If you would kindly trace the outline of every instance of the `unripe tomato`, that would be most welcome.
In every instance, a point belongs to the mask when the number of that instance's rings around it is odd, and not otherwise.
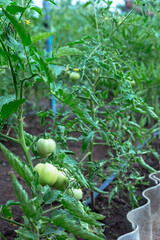
[[[37,145],[37,150],[38,154],[42,157],[47,157],[51,155],[54,151],[56,147],[56,144],[54,140],[50,139],[46,139],[40,138],[37,142],[36,147]]]
[[[73,188],[72,189],[68,189],[67,192],[68,194],[73,196],[76,200],[81,200],[83,196],[83,193],[81,189],[77,189]]]
[[[44,164],[40,163],[39,163],[34,167],[34,171],[37,171],[39,176],[39,181],[43,186],[42,181],[42,171]]]
[[[57,180],[54,184],[53,187],[59,190],[64,190],[67,185],[68,185],[69,181],[69,180],[65,173],[61,171],[58,171],[58,176]]]
[[[73,72],[70,74],[70,78],[72,81],[76,81],[80,79],[80,74],[77,72]]]
[[[47,185],[52,186],[56,181],[58,177],[58,169],[56,167],[49,163],[45,163],[45,164],[40,163],[38,164],[34,167],[34,170],[38,172],[39,176],[39,181],[41,185]]]

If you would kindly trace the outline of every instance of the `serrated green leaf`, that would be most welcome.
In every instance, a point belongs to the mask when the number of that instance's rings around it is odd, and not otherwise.
[[[82,154],[84,154],[92,140],[94,135],[94,131],[92,131],[88,133],[87,136],[84,137],[82,143]]]
[[[37,237],[35,236],[36,235],[31,232],[26,230],[26,228],[20,228],[17,230],[14,231],[18,233],[17,234],[21,237],[23,237],[20,239],[29,240],[37,240]]]
[[[91,215],[97,220],[101,220],[101,221],[105,219],[106,217],[106,216],[99,214],[95,212],[91,212]]]
[[[135,108],[131,108],[131,110],[142,114],[146,114],[146,111],[138,107],[133,107]]]
[[[26,58],[26,57],[24,53],[24,48],[23,44],[17,41],[13,38],[11,36],[7,36],[9,37],[5,40],[5,44],[11,49],[13,49],[14,53],[14,57],[16,58],[16,57],[20,59],[21,60]],[[7,57],[9,54],[10,58],[12,55],[12,53],[10,57],[9,53],[6,52]]]
[[[62,47],[57,50],[58,51],[54,53],[54,57],[58,58],[59,57],[64,56],[75,55],[79,55],[83,53],[79,50],[75,48],[71,48],[68,46],[64,46],[66,47]]]
[[[81,222],[82,221],[92,225],[99,225],[99,224],[96,220],[86,213],[85,212],[83,208],[83,206],[80,201],[77,201],[66,199],[65,198],[61,200],[61,202],[65,208],[67,208],[71,214],[79,218]]]
[[[50,83],[53,83],[56,79],[57,77],[54,71],[50,65],[42,58],[40,58],[40,61],[41,65],[43,68],[46,74],[48,83],[50,86]]]
[[[19,203],[17,202],[12,201],[14,200],[11,200],[7,201],[7,203],[5,205],[1,206],[1,212],[3,213],[4,217],[11,218],[9,217],[13,217],[11,206],[19,205]]]
[[[18,5],[11,5],[7,6],[6,10],[11,14],[15,14],[19,12],[23,12],[25,9],[25,8]]]
[[[18,33],[24,46],[29,46],[32,42],[31,43],[31,39],[30,35],[25,26],[22,22],[17,22],[19,21],[15,18],[16,17],[10,14],[10,13],[3,9],[3,12],[10,21]]]
[[[36,140],[36,136],[34,136],[24,131],[24,135],[26,143],[26,145],[30,147],[32,143]]]
[[[156,172],[157,171],[148,164],[144,162],[146,161],[144,161],[143,157],[136,157],[136,161],[143,167],[147,169],[148,171],[152,173],[152,172]]]
[[[26,163],[21,161],[21,159],[9,150],[1,143],[0,142],[0,147],[4,155],[10,164],[21,177],[23,177],[28,184],[29,186],[33,180],[34,177],[33,174],[29,168],[26,164]]]
[[[13,217],[12,211],[10,206],[8,207],[6,207],[2,209],[3,216],[7,218],[9,218]]]
[[[48,190],[50,191],[45,192],[43,196],[43,197],[45,204],[50,204],[55,201],[60,193],[60,191],[56,190],[52,191]]]
[[[149,108],[146,109],[146,110],[151,116],[152,117],[157,120],[159,120],[159,118],[153,110]]]
[[[50,2],[55,5],[57,4],[52,0],[45,0]]]
[[[53,69],[56,74],[56,76],[60,75],[62,72],[64,68],[63,66],[57,65],[53,65],[52,67]]]
[[[99,103],[99,102],[96,96],[95,97],[95,93],[94,93],[88,88],[84,86],[83,85],[82,92],[83,94],[94,101],[97,106]]]
[[[61,240],[67,240],[69,236],[65,231],[64,229],[58,228],[51,226],[47,226],[47,224],[44,230],[44,233],[41,235],[45,237],[47,235],[52,234],[56,235],[56,239]]]
[[[72,173],[74,172],[71,173],[74,174],[75,179],[83,186],[86,186],[84,187],[89,188],[89,185],[85,178],[78,168],[75,166],[74,169],[76,170],[73,170],[77,172]]]
[[[18,181],[13,173],[11,175],[12,179],[13,187],[17,198],[24,213],[28,218],[33,217],[38,213],[34,200],[36,199],[29,199],[28,193],[27,193],[25,189],[23,189],[23,187]]]
[[[66,214],[57,214],[53,217],[52,222],[53,220],[54,224],[59,226],[63,228],[73,234],[82,238],[82,239],[95,240],[103,240],[106,238],[104,237],[100,237],[86,229],[82,226],[76,223],[78,222],[72,218],[69,218],[67,214],[67,217]]]
[[[40,15],[42,15],[42,12],[41,8],[40,8],[36,6],[32,7],[30,9],[35,11],[36,12]]]
[[[77,165],[77,163],[74,159],[67,155],[65,155],[65,157],[63,161],[64,164],[67,164],[71,166]]]
[[[15,95],[9,95],[5,96],[0,96],[0,112],[4,104],[5,105],[7,103],[11,102],[11,101],[15,100]]]
[[[41,33],[34,35],[31,37],[32,43],[34,43],[38,41],[49,37],[53,35],[55,33],[53,32],[44,32],[46,33]]]
[[[17,112],[21,105],[24,103],[25,99],[21,99],[17,100],[14,100],[10,102],[3,105],[0,113],[0,118],[2,119],[6,119],[11,115],[16,112]]]

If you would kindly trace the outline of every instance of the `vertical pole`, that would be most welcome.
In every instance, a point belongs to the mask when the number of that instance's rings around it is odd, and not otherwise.
[[[46,27],[46,28],[50,29],[50,19],[51,21],[50,17],[49,12],[50,14],[50,2],[43,0],[43,5],[45,13]],[[53,39],[51,35],[47,40],[46,44],[46,48],[47,52],[48,52],[52,51]],[[56,103],[55,99],[52,99],[51,101],[51,105],[54,115],[56,112]]]

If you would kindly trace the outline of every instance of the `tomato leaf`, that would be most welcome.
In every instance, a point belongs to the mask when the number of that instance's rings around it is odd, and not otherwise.
[[[88,133],[86,137],[85,135],[82,142],[82,154],[84,154],[92,140],[94,135],[94,131],[92,131]]]
[[[79,50],[75,48],[71,48],[68,46],[64,46],[66,47],[62,47],[57,50],[57,52],[53,52],[55,58],[56,57],[57,58],[63,56],[75,55],[79,55],[83,53]]]
[[[21,99],[19,100],[14,100],[3,105],[0,113],[0,118],[2,119],[6,119],[11,115],[16,112],[17,112],[21,105],[24,103],[25,99]]]
[[[44,32],[46,33],[41,33],[34,35],[31,37],[32,43],[34,43],[41,40],[49,37],[53,35],[55,33],[53,32]]]
[[[21,39],[24,46],[29,46],[32,42],[31,43],[31,39],[30,35],[25,26],[23,23],[19,22],[18,21],[15,17],[16,16],[11,15],[9,12],[4,9],[2,10],[3,12],[10,21],[18,33]]]
[[[0,112],[4,104],[5,105],[7,103],[11,102],[11,101],[15,100],[15,95],[9,95],[5,96],[0,96]]]
[[[30,9],[36,12],[40,15],[42,15],[42,12],[41,8],[40,8],[36,6],[32,7]]]
[[[26,164],[26,163],[21,161],[21,159],[9,150],[1,143],[0,142],[0,147],[4,155],[10,164],[20,176],[24,178],[28,185],[30,186],[31,182],[32,182],[34,177],[30,169]]]
[[[81,172],[79,168],[75,165],[73,165],[73,166],[69,164],[66,162],[65,165],[68,170],[69,168],[69,172],[70,170],[73,176],[77,181],[78,183],[79,181],[80,185],[85,186],[87,188],[89,188],[89,185],[87,181]]]
[[[40,58],[40,61],[41,65],[43,68],[45,72],[47,77],[48,82],[49,86],[51,82],[52,84],[56,79],[57,77],[54,70],[52,68],[43,58]]]
[[[50,186],[45,186],[44,189],[44,194],[42,191],[43,195],[43,199],[45,203],[46,204],[50,204],[56,200],[58,196],[61,192],[57,190],[51,191],[49,187]]]
[[[57,5],[53,0],[45,0],[51,2],[52,4]]]
[[[156,170],[146,163],[145,162],[143,158],[144,157],[136,157],[136,161],[143,167],[147,169],[148,169],[148,171],[152,173],[152,172],[156,172]]]
[[[82,238],[82,239],[95,240],[104,240],[105,238],[106,237],[102,234],[100,234],[104,236],[99,236],[90,231],[89,229],[85,228],[83,224],[81,225],[77,223],[77,218],[74,218],[72,215],[68,214],[65,210],[61,210],[59,211],[55,211],[53,215],[52,216],[52,220],[54,224],[63,228],[73,234]]]
[[[96,225],[102,225],[95,220],[95,219],[90,216],[84,211],[82,203],[80,201],[65,199],[64,197],[61,201],[61,202],[65,208],[67,208],[70,213],[75,216],[79,218],[80,220],[85,222],[89,224]]]
[[[19,203],[17,202],[15,202],[12,200],[8,201],[7,202],[5,205],[1,206],[0,212],[1,211],[3,213],[4,217],[9,218],[13,217],[11,206],[19,205]]]
[[[18,181],[13,173],[11,175],[12,179],[13,187],[16,194],[16,196],[25,215],[29,218],[32,217],[33,219],[40,210],[40,208],[37,210],[35,202],[35,199],[29,199],[28,193],[27,193],[25,189],[23,189],[23,187]]]
[[[25,229],[27,228],[20,228],[17,230],[16,231],[19,235],[21,238],[19,239],[21,239],[36,240],[37,240],[37,239],[36,235],[32,232],[30,232],[27,230]]]
[[[11,5],[7,6],[6,10],[11,14],[15,14],[19,12],[23,12],[25,9],[25,8],[18,5]]]
[[[99,214],[95,212],[91,212],[91,215],[97,220],[103,220],[107,217],[106,216]]]
[[[46,226],[44,230],[44,233],[41,235],[45,237],[47,235],[53,234],[56,235],[57,240],[77,240],[74,238],[70,238],[70,236],[66,233],[64,229],[59,228],[55,229],[55,225],[54,227],[47,225]]]

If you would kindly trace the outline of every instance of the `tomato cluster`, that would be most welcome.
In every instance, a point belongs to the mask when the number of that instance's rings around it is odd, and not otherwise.
[[[39,163],[34,167],[34,171],[37,171],[39,176],[39,181],[42,186],[48,185],[57,189],[60,190],[64,191],[67,186],[68,188],[69,183],[69,179],[63,171],[59,171],[55,166],[49,163]],[[51,155],[54,151],[56,147],[56,143],[51,139],[42,139],[42,138],[37,141],[37,151],[41,157],[47,157]],[[83,195],[83,193],[81,189],[69,188],[67,191],[68,194],[73,196],[74,198],[78,200],[82,199]]]

